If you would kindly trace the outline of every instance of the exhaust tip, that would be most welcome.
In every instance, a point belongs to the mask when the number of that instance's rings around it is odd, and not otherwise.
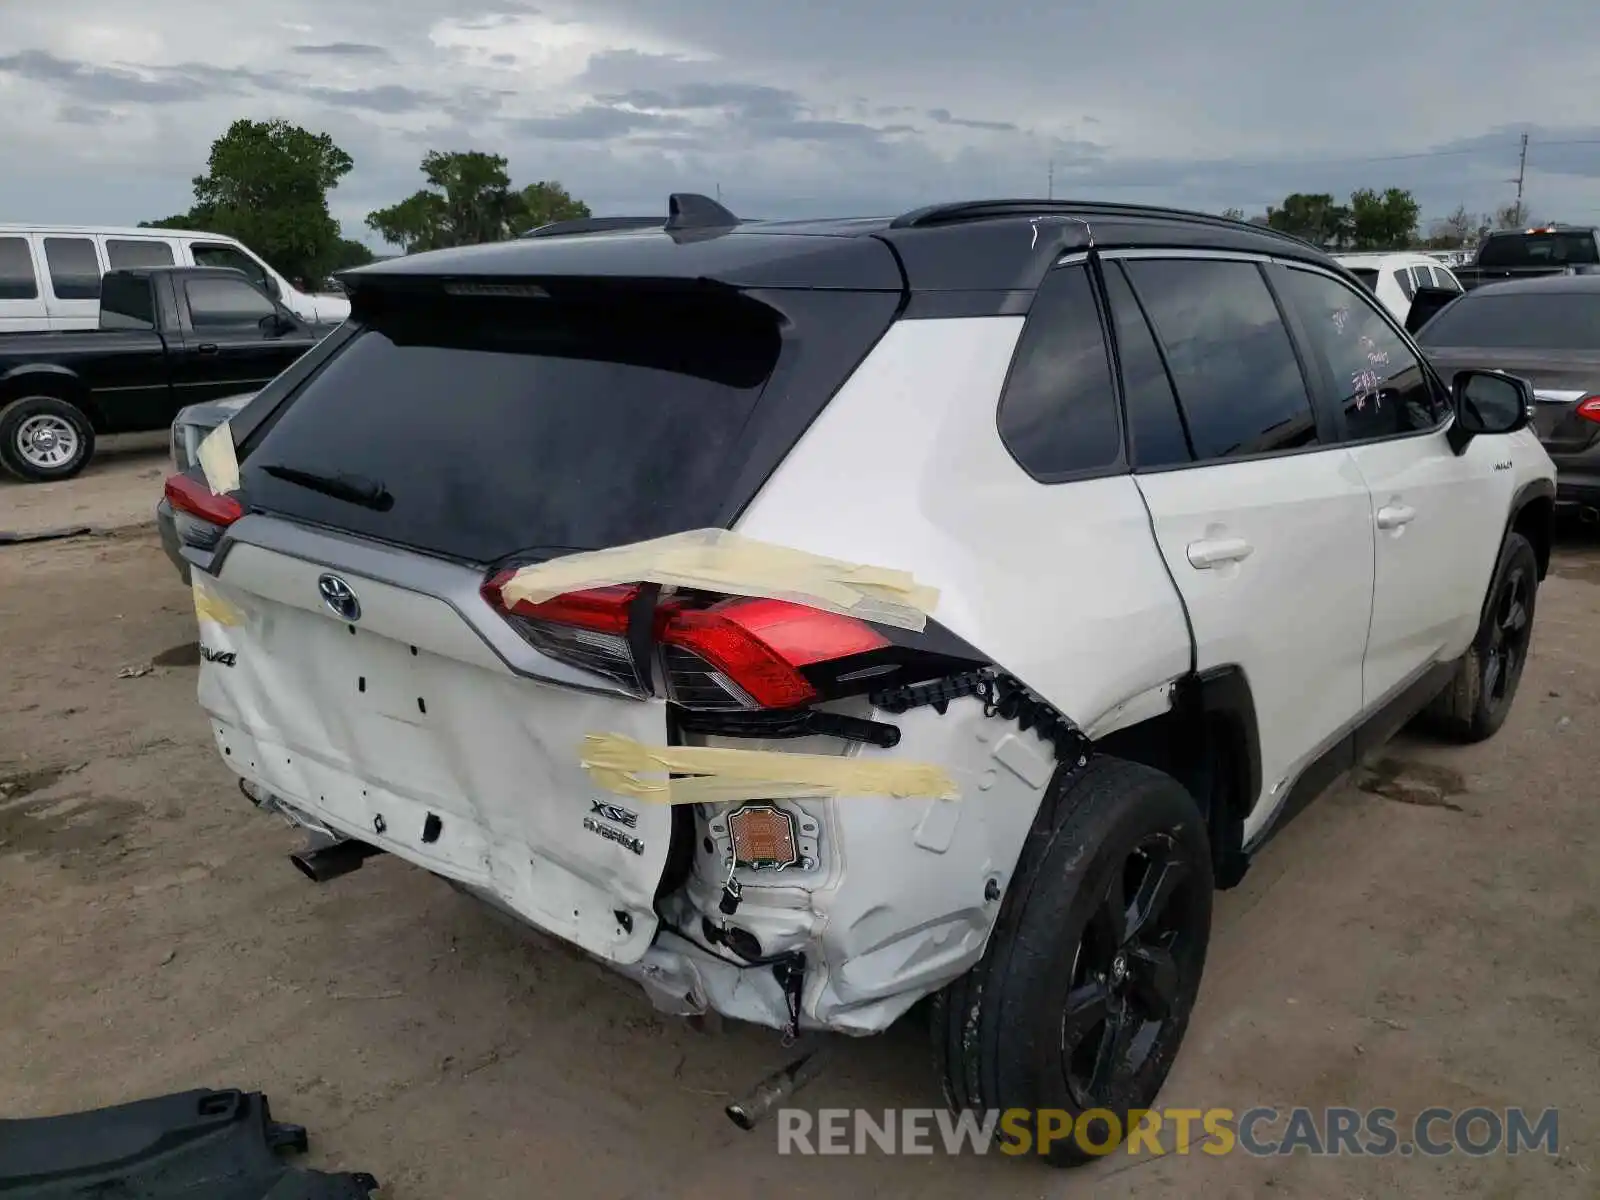
[[[349,873],[359,868],[367,858],[382,852],[379,848],[361,841],[345,840],[323,847],[299,851],[288,856],[294,867],[313,882],[320,884]]]
[[[728,1117],[737,1127],[746,1132],[750,1132],[756,1127],[757,1121],[742,1105],[732,1104],[725,1107],[725,1112]]]

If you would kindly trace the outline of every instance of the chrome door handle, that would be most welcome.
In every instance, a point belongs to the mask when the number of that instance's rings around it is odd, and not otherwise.
[[[1189,562],[1197,569],[1207,569],[1245,559],[1253,552],[1253,546],[1239,538],[1198,540],[1187,545],[1186,551]]]
[[[1415,509],[1409,506],[1397,504],[1381,507],[1376,514],[1376,522],[1379,529],[1386,530],[1391,530],[1400,528],[1412,521],[1416,515]]]

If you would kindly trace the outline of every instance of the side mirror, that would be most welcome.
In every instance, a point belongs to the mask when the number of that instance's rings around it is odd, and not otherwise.
[[[300,327],[299,322],[282,310],[271,315],[262,318],[260,324],[263,334],[268,337],[280,337],[297,331]]]
[[[1415,335],[1431,318],[1462,294],[1450,289],[1431,287],[1419,287],[1415,291],[1405,324],[1407,332]]]
[[[1524,379],[1497,371],[1481,370],[1466,370],[1454,374],[1452,390],[1456,419],[1451,431],[1451,443],[1457,454],[1463,453],[1472,437],[1514,433],[1528,426],[1535,401],[1533,387]]]
[[[270,275],[262,275],[262,282],[264,289],[268,295],[275,299],[281,299],[281,289],[276,279]]]

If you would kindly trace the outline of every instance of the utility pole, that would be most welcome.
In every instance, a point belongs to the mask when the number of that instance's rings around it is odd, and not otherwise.
[[[1049,161],[1047,175],[1047,198],[1053,200],[1053,156]]]
[[[1516,197],[1516,202],[1519,215],[1522,211],[1522,206],[1524,191],[1525,172],[1529,135],[1525,131],[1521,136],[1521,141],[1518,176],[1515,181],[1517,186]]]
[[[720,183],[715,185],[716,193],[715,197],[718,204],[721,202],[721,196]]]

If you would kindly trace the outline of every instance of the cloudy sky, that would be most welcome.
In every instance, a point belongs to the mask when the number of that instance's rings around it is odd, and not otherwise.
[[[1600,222],[1600,123],[1585,123],[1600,95],[1600,46],[1593,0],[1524,0],[1513,8],[1478,0],[890,0],[163,0],[0,0],[0,220],[119,224],[184,211],[212,140],[235,117],[283,117],[332,135],[357,164],[331,200],[349,235],[365,237],[364,214],[415,191],[425,150],[484,149],[507,154],[517,183],[556,178],[600,213],[662,213],[669,190],[716,191],[742,215],[878,214],[950,197],[1045,194],[1052,160],[1055,194],[1259,211],[1288,192],[1409,186],[1432,217],[1462,204],[1484,210],[1513,198],[1520,133],[1531,132],[1526,192],[1536,218]]]

